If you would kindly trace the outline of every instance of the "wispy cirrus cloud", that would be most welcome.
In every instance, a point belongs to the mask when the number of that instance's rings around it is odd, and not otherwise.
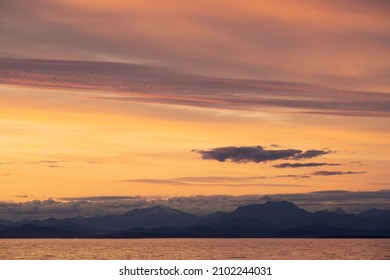
[[[309,175],[318,176],[327,176],[344,175],[349,175],[362,174],[367,173],[364,171],[316,171],[312,173]]]
[[[213,108],[245,110],[255,111],[265,107],[275,107],[299,109],[301,111],[322,114],[352,115],[381,116],[390,116],[390,95],[382,93],[362,92],[333,89],[306,84],[277,81],[251,80],[218,78],[180,73],[166,68],[122,63],[48,60],[14,59],[0,59],[0,83],[40,87],[97,90],[86,92],[87,97],[124,102],[161,103],[166,104]],[[306,153],[307,158],[311,153]],[[103,95],[100,91],[106,91]]]
[[[357,175],[367,173],[364,171],[314,171],[316,172],[301,174],[287,174],[268,176],[259,176],[237,177],[211,176],[188,177],[170,178],[150,178],[132,179],[120,180],[120,182],[129,183],[155,184],[160,185],[171,185],[194,186],[227,186],[234,187],[257,186],[271,186],[280,187],[284,186],[301,187],[306,187],[302,184],[274,183],[270,183],[263,180],[283,178],[300,179],[306,179],[311,178],[314,176]]]
[[[64,163],[68,163],[68,161],[62,160],[38,160],[40,161],[28,162],[31,164],[36,164],[41,165],[45,167],[54,168],[65,168],[66,166],[65,167]]]
[[[45,167],[54,168],[64,168],[67,166],[59,165],[48,165]]]
[[[153,184],[160,184],[179,185],[188,185],[186,182],[174,179],[150,179],[146,178],[144,179],[132,179],[122,180],[122,182],[142,183]]]
[[[310,167],[329,166],[337,166],[341,164],[333,163],[329,163],[319,162],[321,163],[315,162],[311,162],[309,163],[283,163],[274,165],[271,167],[278,168],[299,168]]]
[[[278,187],[307,187],[303,184],[289,183],[279,183],[265,182],[261,180],[266,179],[278,178],[278,176],[272,176],[242,177],[231,177],[205,176],[203,177],[192,177],[170,178],[165,179],[163,178],[155,179],[151,178],[131,179],[121,180],[119,182],[128,183],[154,184],[159,185],[198,186],[215,187]]]

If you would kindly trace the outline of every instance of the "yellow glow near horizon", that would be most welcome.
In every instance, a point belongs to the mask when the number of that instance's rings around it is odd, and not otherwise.
[[[14,196],[26,194],[39,198],[72,196],[115,195],[153,195],[166,196],[226,194],[232,195],[286,193],[341,189],[350,190],[381,190],[380,184],[389,183],[387,173],[390,158],[388,120],[384,118],[347,117],[303,114],[280,110],[272,112],[251,112],[217,109],[205,109],[192,107],[104,100],[73,90],[57,90],[2,86],[0,98],[0,182],[2,189],[0,200],[23,200]],[[276,162],[239,164],[200,159],[200,155],[191,151],[195,149],[207,149],[226,146],[268,146],[275,143],[283,147],[303,150],[328,148],[338,152],[315,160],[341,164],[336,171],[363,171],[367,173],[338,176],[318,176],[311,178],[279,177],[290,174],[308,174],[316,170],[308,168],[290,169],[270,168]],[[241,180],[222,182],[194,182],[190,184],[179,184],[133,181],[141,179],[168,180],[184,177],[214,177],[224,177],[245,178]],[[335,170],[335,166],[326,166],[325,170]]]

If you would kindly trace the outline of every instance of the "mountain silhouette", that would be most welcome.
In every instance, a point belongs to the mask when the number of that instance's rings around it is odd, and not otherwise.
[[[27,224],[20,227],[15,227],[4,229],[0,231],[0,238],[78,238],[87,237],[84,234],[77,232],[70,231],[53,227],[41,227],[31,224]]]
[[[95,217],[82,219],[76,222],[78,225],[91,228],[114,231],[118,231],[130,228],[131,227],[139,227],[148,228],[164,226],[191,226],[198,218],[198,217],[178,210],[162,206],[155,206],[151,208],[136,209],[121,215],[111,215],[99,217]]]
[[[312,214],[298,207],[292,203],[287,201],[281,201],[279,202],[267,202],[264,204],[258,204],[243,206],[238,208],[234,211],[230,213],[226,213],[215,217],[204,219],[199,222],[201,224],[206,224],[222,222],[225,220],[236,219],[250,218],[254,218],[259,220],[270,225],[286,227],[302,225],[311,222],[311,216]]]
[[[104,238],[130,238],[203,237],[272,237],[276,238],[299,237],[305,238],[318,237],[390,237],[390,211],[386,210],[370,209],[357,214],[349,214],[340,208],[335,211],[322,211],[313,213],[305,210],[288,201],[270,201],[263,204],[258,204],[242,206],[231,212],[227,213],[220,212],[202,217],[197,216],[164,206],[157,206],[132,210],[120,215],[112,215],[88,217],[77,216],[72,218],[60,219],[49,219],[36,221],[26,220],[16,223],[0,224],[0,238],[21,237],[29,238],[39,237],[43,238],[48,237],[68,238],[75,237]]]
[[[0,230],[4,229],[8,227],[10,227],[2,224],[0,224],[0,225]]]
[[[383,210],[374,208],[370,208],[372,209],[369,209],[359,213],[358,216],[364,218],[374,219],[380,221],[388,222],[390,225],[390,211],[388,210]]]
[[[310,218],[312,214],[298,207],[294,204],[290,202],[286,201],[273,202],[269,201],[264,204],[251,205],[247,206],[240,207],[235,211],[232,214],[233,217],[254,217],[264,222],[279,226],[287,227],[299,224],[305,224],[310,222]]]
[[[280,230],[274,226],[266,224],[254,218],[244,218],[242,219],[231,219],[213,223],[206,225],[196,225],[188,227],[164,227],[148,229],[140,228],[132,228],[109,236],[112,237],[133,237],[137,235],[154,233],[158,233],[165,236],[172,235],[170,236],[193,237],[245,237],[266,236],[278,230]]]
[[[178,210],[163,206],[153,206],[155,207],[136,209],[132,210],[120,215],[93,216],[89,218],[80,216],[64,219],[48,219],[41,221],[22,221],[21,224],[31,223],[40,226],[51,226],[68,230],[73,230],[89,234],[101,234],[119,231],[135,227],[150,228],[164,226],[191,226],[198,218],[198,217]]]
[[[14,224],[12,221],[8,220],[6,220],[0,219],[0,225],[9,226]]]
[[[386,230],[365,230],[361,229],[341,228],[330,226],[327,224],[320,223],[298,228],[293,228],[281,231],[270,235],[269,237],[280,238],[329,238],[337,238],[335,237],[343,238],[350,237],[369,238],[373,238],[390,237],[390,229]]]
[[[199,223],[204,225],[234,218],[255,218],[265,223],[283,228],[301,227],[308,226],[312,224],[321,223],[337,227],[343,227],[372,230],[381,229],[386,226],[383,222],[350,214],[342,214],[338,212],[320,212],[312,213],[298,207],[293,203],[286,201],[269,202],[263,204],[259,204],[243,206],[238,208],[233,212],[224,214],[214,218],[204,219],[199,222]]]

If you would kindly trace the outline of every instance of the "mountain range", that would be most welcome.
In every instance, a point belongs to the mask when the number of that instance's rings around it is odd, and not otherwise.
[[[309,212],[288,201],[281,201],[273,202],[269,201],[263,204],[257,204],[238,207],[235,211],[227,213],[218,212],[214,214],[200,217],[175,209],[163,206],[157,206],[132,210],[120,215],[112,215],[88,217],[78,216],[64,219],[26,220],[16,222],[5,220],[0,220],[0,238],[156,238],[175,237],[212,238],[225,237],[238,238],[242,237],[295,238],[334,238],[343,237],[366,238],[390,238],[390,210],[370,209],[357,214],[350,214],[339,208],[332,212],[330,211]]]

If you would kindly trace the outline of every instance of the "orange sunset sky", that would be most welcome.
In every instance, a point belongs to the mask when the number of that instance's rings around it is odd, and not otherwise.
[[[5,205],[28,205],[34,201],[53,201],[63,203],[96,197],[149,198],[232,196],[313,193],[340,190],[351,192],[375,192],[389,189],[390,151],[390,1],[332,0],[232,1],[228,0],[196,1],[175,0],[159,1],[34,0],[28,1],[0,1],[0,201]]]

